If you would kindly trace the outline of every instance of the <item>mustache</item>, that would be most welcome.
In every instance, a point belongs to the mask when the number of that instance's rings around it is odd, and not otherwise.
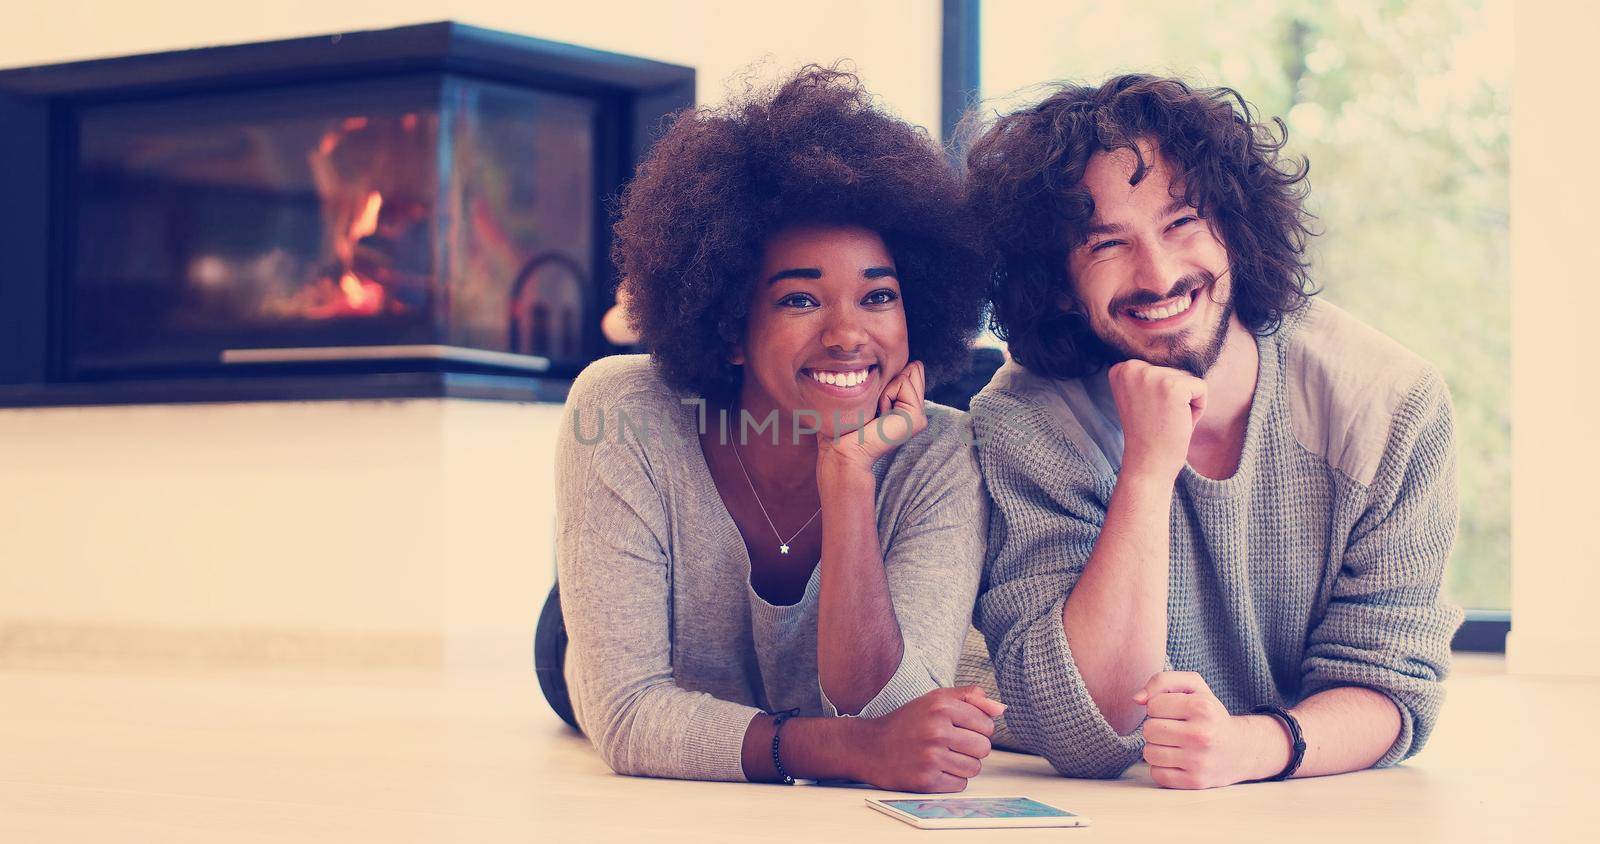
[[[1142,290],[1114,299],[1108,306],[1108,312],[1114,316],[1127,309],[1144,307],[1181,296],[1190,295],[1197,289],[1213,283],[1231,273],[1231,266],[1219,276],[1207,270],[1199,270],[1181,277],[1166,294],[1160,294],[1147,290]]]

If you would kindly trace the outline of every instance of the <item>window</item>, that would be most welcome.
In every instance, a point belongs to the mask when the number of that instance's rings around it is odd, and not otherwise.
[[[1184,76],[1195,84],[1234,87],[1266,117],[1283,116],[1289,127],[1288,153],[1311,161],[1310,207],[1324,235],[1312,241],[1313,277],[1325,296],[1438,365],[1450,383],[1455,405],[1460,466],[1462,524],[1446,585],[1452,598],[1470,609],[1509,609],[1510,368],[1508,202],[1511,12],[1509,3],[1402,0],[1330,4],[1305,0],[1276,0],[1223,6],[1158,0],[1081,0],[1069,4],[992,1],[981,5],[979,62],[985,108],[1005,112],[1046,95],[1039,83],[1060,79],[1096,83],[1112,73],[1138,71]]]

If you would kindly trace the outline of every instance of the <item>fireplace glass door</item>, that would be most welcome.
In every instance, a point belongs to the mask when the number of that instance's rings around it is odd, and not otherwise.
[[[598,102],[581,97],[437,73],[113,103],[79,108],[68,249],[67,365],[76,378],[137,372],[218,371],[261,363],[366,361],[434,356],[533,371],[586,360],[597,335],[595,138]]]

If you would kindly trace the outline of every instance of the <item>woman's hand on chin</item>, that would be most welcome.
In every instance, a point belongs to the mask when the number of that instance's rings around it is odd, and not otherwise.
[[[823,470],[838,467],[869,471],[875,461],[928,427],[924,410],[925,370],[921,361],[911,361],[886,384],[879,398],[877,416],[858,429],[842,433],[832,438],[818,434],[818,453],[819,469]]]

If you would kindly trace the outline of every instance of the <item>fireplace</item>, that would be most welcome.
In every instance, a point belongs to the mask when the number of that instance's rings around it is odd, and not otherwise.
[[[0,72],[0,125],[19,128],[0,143],[0,183],[17,186],[0,207],[0,248],[20,257],[0,287],[0,375],[0,404],[436,395],[559,399],[567,380],[590,359],[614,351],[599,333],[600,316],[613,303],[606,200],[618,190],[665,114],[692,103],[692,70],[446,23],[389,30]]]

